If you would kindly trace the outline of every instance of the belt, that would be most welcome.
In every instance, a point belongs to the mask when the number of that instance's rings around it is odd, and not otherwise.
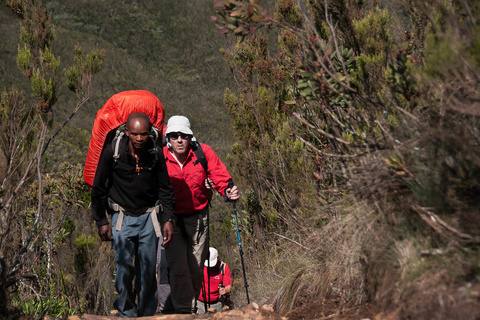
[[[154,229],[157,237],[161,237],[162,235],[160,227],[157,216],[157,212],[161,212],[161,205],[156,205],[158,206],[147,208],[142,212],[150,213]],[[111,209],[119,212],[119,216],[114,230],[121,231],[124,215],[124,211],[126,211],[123,207],[116,203],[110,202],[109,200],[108,204]]]

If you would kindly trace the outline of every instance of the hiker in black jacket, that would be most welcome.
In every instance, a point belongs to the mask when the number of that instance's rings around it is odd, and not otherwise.
[[[164,244],[170,242],[173,232],[174,193],[170,184],[162,150],[156,150],[154,142],[149,136],[151,124],[147,115],[143,113],[133,113],[128,117],[125,133],[127,138],[121,138],[118,151],[118,158],[115,158],[114,142],[106,146],[100,158],[92,187],[92,215],[97,224],[99,235],[103,241],[112,241],[116,260],[116,273],[115,286],[119,296],[114,303],[114,307],[118,310],[121,317],[137,317],[154,315],[157,306],[155,273],[157,237],[161,236],[157,215],[161,214],[160,221],[163,227],[163,236]],[[108,223],[105,211],[112,213],[112,228]],[[132,280],[136,274],[134,291],[132,287]],[[138,306],[134,294],[138,292]]]

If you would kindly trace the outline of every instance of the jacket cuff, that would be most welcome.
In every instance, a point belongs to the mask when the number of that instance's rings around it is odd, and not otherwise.
[[[161,223],[164,224],[166,222],[170,222],[174,223],[173,222],[175,218],[174,219],[174,214],[172,213],[169,214],[164,211],[161,217]]]
[[[169,218],[162,222],[162,225],[166,223],[167,222],[175,223],[174,222],[174,218],[172,217],[170,218]]]
[[[96,221],[96,224],[98,228],[104,225],[108,225],[109,223],[108,219],[106,218]]]

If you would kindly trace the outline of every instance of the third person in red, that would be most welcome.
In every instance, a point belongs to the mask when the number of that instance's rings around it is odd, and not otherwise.
[[[222,312],[223,307],[226,305],[230,307],[231,302],[230,295],[233,284],[230,271],[229,266],[218,257],[218,252],[215,248],[211,247],[209,249],[209,259],[206,260],[204,264],[204,280],[200,294],[197,303],[197,314],[204,314],[209,308],[213,308],[217,312]]]

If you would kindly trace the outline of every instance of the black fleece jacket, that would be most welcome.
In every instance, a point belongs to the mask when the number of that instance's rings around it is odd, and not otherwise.
[[[104,149],[99,160],[91,192],[92,210],[92,216],[98,227],[109,223],[105,211],[111,211],[108,207],[108,199],[125,208],[125,214],[137,216],[143,214],[143,210],[154,206],[158,200],[163,207],[163,213],[159,221],[163,223],[174,216],[174,191],[170,184],[164,156],[161,147],[156,153],[153,141],[149,140],[139,158],[138,170],[136,164],[136,160],[130,151],[127,137],[122,137],[119,149],[119,158],[114,162],[114,148],[112,144],[108,144]]]

